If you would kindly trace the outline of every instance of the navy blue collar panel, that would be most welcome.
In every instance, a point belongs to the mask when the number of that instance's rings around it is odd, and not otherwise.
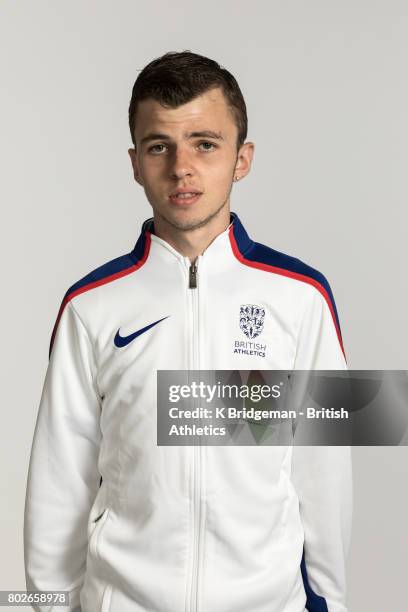
[[[250,249],[253,244],[253,242],[248,235],[237,214],[233,212],[230,212],[230,221],[235,240],[241,254],[245,254]],[[146,237],[146,233],[155,234],[154,222],[154,218],[152,217],[143,222],[140,235],[132,252],[133,257],[138,260],[141,258],[145,250]]]

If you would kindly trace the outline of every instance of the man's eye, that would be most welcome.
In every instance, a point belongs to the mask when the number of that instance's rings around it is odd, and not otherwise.
[[[149,147],[148,151],[154,153],[161,153],[163,149],[160,149],[160,147],[164,148],[166,146],[162,144],[156,144],[150,147]]]
[[[216,145],[210,142],[205,141],[205,142],[200,143],[199,147],[204,147],[203,151],[210,151],[217,147],[216,146]],[[208,145],[210,146],[207,146]]]

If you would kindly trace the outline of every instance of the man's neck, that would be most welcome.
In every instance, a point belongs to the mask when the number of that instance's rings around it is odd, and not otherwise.
[[[188,257],[192,263],[201,255],[217,236],[227,229],[230,224],[230,212],[229,207],[225,207],[204,225],[190,230],[180,230],[171,225],[162,217],[154,214],[154,229],[155,235],[169,243],[174,249],[184,256]]]

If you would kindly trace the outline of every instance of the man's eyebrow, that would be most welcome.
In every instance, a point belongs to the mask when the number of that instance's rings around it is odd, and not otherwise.
[[[152,140],[169,140],[169,136],[165,134],[159,133],[152,133],[154,132],[147,134],[146,136],[142,138],[141,143],[142,144]]]
[[[221,132],[216,132],[212,130],[204,130],[198,131],[191,132],[185,136],[188,138],[195,138],[199,137],[204,138],[211,138],[219,140],[224,140],[223,136],[222,136]],[[167,140],[167,141],[171,140],[171,137],[165,134],[161,133],[151,132],[141,139],[141,144],[145,144],[147,142],[154,140]]]
[[[191,132],[189,135],[190,138],[200,137],[207,138],[211,138],[216,139],[223,140],[223,136],[222,136],[221,132],[217,132],[210,130],[202,130],[204,131],[199,131]]]

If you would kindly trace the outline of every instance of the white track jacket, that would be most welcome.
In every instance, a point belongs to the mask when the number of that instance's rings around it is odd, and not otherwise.
[[[134,249],[89,273],[65,293],[51,338],[50,357],[37,418],[29,466],[24,523],[26,589],[70,591],[70,607],[34,606],[35,610],[98,612],[305,612],[345,612],[345,559],[349,545],[351,516],[351,467],[349,447],[157,446],[156,370],[241,370],[346,369],[337,313],[330,287],[322,274],[300,261],[251,240],[236,214],[232,213],[230,226],[215,238],[195,264],[154,233],[153,218],[145,221]],[[239,325],[243,307],[249,318],[254,307],[264,314],[262,331]]]

